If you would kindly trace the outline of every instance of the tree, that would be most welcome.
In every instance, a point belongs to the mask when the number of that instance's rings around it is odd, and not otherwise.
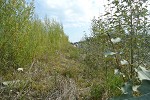
[[[98,19],[94,18],[92,21],[92,30],[91,32],[92,40],[95,40],[87,47],[91,48],[95,48],[92,50],[96,50],[96,48],[101,48],[100,51],[93,51],[90,57],[89,58],[93,56],[94,52],[96,54],[102,54],[101,57],[102,59],[97,61],[103,63],[102,67],[103,66],[105,66],[106,71],[104,72],[108,73],[109,69],[113,67],[115,70],[115,74],[120,74],[122,77],[123,81],[129,81],[127,80],[134,81],[135,79],[134,68],[136,68],[140,66],[145,64],[145,65],[149,66],[149,55],[145,54],[148,52],[149,48],[149,41],[148,39],[150,36],[148,33],[149,29],[148,16],[148,11],[147,9],[148,1],[136,0],[137,1],[127,0],[111,0],[113,1],[108,0],[108,5],[105,6],[106,8],[105,14],[99,17]],[[94,59],[90,59],[91,61],[89,62],[96,61],[94,60],[98,56],[94,56]],[[97,43],[101,43],[98,46]]]

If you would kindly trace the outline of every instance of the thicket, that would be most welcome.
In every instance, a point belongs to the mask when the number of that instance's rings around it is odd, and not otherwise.
[[[85,41],[80,41],[78,47],[74,47],[68,42],[68,38],[64,33],[62,24],[59,23],[53,19],[48,19],[46,16],[44,20],[39,19],[37,15],[34,12],[34,3],[32,2],[28,4],[23,0],[1,0],[0,3],[0,71],[0,90],[1,88],[0,97],[2,99],[50,99],[54,100],[58,99],[71,100],[81,99],[86,100],[94,100],[107,99],[114,96],[120,96],[112,99],[116,100],[131,99],[135,99],[147,98],[149,95],[149,81],[150,79],[149,70],[145,69],[150,67],[150,50],[149,17],[149,13],[147,9],[148,1],[142,0],[138,0],[134,1],[130,0],[108,0],[109,4],[105,6],[106,11],[104,15],[98,17],[93,19],[91,25],[91,37],[85,37]],[[141,92],[133,92],[133,86],[137,84],[141,86],[137,89]],[[140,79],[141,80],[137,80],[137,72]],[[139,97],[133,97],[135,96],[141,96]]]
[[[105,96],[106,94],[108,98],[109,97],[115,96],[121,94],[121,92],[118,88],[122,86],[125,82],[129,82],[129,80],[132,84],[136,84],[140,82],[138,80],[137,82],[136,74],[134,69],[135,69],[141,66],[148,68],[150,67],[150,62],[149,64],[150,59],[149,55],[150,49],[150,37],[149,30],[150,32],[149,26],[150,28],[149,19],[149,13],[147,9],[148,3],[150,3],[146,0],[134,0],[136,1],[128,0],[108,0],[108,4],[106,5],[105,6],[105,14],[93,19],[91,25],[91,36],[89,37],[85,37],[85,41],[81,43],[82,48],[81,49],[81,53],[83,58],[84,64],[86,64],[87,65],[86,70],[88,78],[90,75],[92,79],[96,78],[100,80],[99,81],[101,87],[104,88],[103,93]],[[128,99],[124,97],[117,100],[121,100]],[[127,88],[126,85],[125,88]]]
[[[32,1],[29,5],[24,1],[26,0],[1,0],[0,3],[0,54],[0,66],[1,73],[5,73],[9,71],[15,70],[20,67],[23,68],[30,65],[34,60],[48,60],[50,57],[58,52],[65,51],[65,50],[69,44],[68,39],[68,37],[64,34],[63,27],[62,25],[53,19],[51,20],[46,17],[45,17],[44,21],[43,21],[36,16],[34,12],[34,6]]]
[[[23,100],[30,99],[56,99],[60,97],[69,90],[75,85],[72,80],[69,80],[69,78],[76,78],[78,71],[77,65],[73,59],[77,58],[77,49],[75,48],[69,43],[68,38],[64,33],[62,24],[53,19],[50,19],[46,17],[43,19],[39,19],[37,15],[35,14],[34,9],[34,2],[26,3],[26,0],[0,0],[0,99],[4,100],[7,99],[14,99],[12,100],[19,99]],[[68,93],[67,93],[67,95],[73,95]]]

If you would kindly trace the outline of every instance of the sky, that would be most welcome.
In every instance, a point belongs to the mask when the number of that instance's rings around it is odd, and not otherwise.
[[[34,0],[35,8],[35,12],[38,16],[40,19],[44,19],[45,15],[46,16],[51,19],[55,19],[55,20],[63,25],[64,30],[65,34],[69,37],[69,41],[72,42],[77,42],[83,39],[83,38],[85,34],[88,36],[90,35],[90,31],[91,21],[94,17],[95,16],[96,18],[100,15],[104,13],[105,9],[104,10],[104,5],[107,4],[107,0]],[[26,0],[30,2],[32,0]]]
[[[104,12],[104,6],[102,5],[106,4],[106,1],[108,0],[34,0],[35,8],[35,12],[38,16],[40,19],[44,19],[45,15],[46,16],[51,19],[54,19],[62,24],[64,29],[65,34],[69,37],[69,41],[71,42],[75,42],[79,41],[83,38],[85,34],[87,35],[91,34],[90,33],[91,20],[95,17],[93,16],[97,17],[102,13]],[[26,0],[29,1],[31,0]]]

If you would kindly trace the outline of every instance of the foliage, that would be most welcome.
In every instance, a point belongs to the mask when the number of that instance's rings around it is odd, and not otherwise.
[[[5,70],[13,68],[14,65],[15,67],[19,66],[17,62],[18,62],[19,59],[16,57],[19,57],[18,53],[19,54],[24,45],[20,43],[24,40],[22,40],[29,29],[28,24],[29,26],[29,21],[31,18],[33,14],[33,7],[32,3],[29,5],[25,5],[25,1],[23,0],[17,1],[11,0],[5,1],[7,0],[2,0],[0,3],[1,7],[0,16],[1,20],[0,18],[1,23],[0,26],[1,27],[0,32],[0,56],[1,70]],[[27,51],[26,53],[28,53]],[[19,52],[16,52],[17,51]],[[29,58],[30,60],[30,57]]]
[[[4,99],[71,99],[72,100],[76,98],[85,98],[97,100],[102,99],[106,99],[113,96],[112,100],[116,100],[125,99],[134,100],[146,98],[150,95],[149,82],[150,75],[148,70],[145,67],[150,67],[150,55],[149,51],[150,47],[150,35],[148,34],[149,28],[148,18],[147,1],[143,0],[138,0],[134,1],[128,0],[108,0],[108,5],[105,6],[106,10],[105,14],[97,18],[93,18],[91,25],[91,36],[89,37],[85,36],[85,40],[81,41],[78,47],[74,47],[69,43],[68,38],[64,33],[62,24],[53,19],[48,19],[47,15],[42,21],[34,13],[34,3],[27,4],[24,0],[1,0],[0,3],[0,64],[0,73],[2,77],[0,89],[2,90],[0,98]],[[137,91],[133,91],[136,86],[134,85],[140,85]],[[121,89],[123,93],[120,97],[114,97],[121,94]],[[137,74],[141,81],[137,80],[136,75]],[[17,70],[19,68],[22,70]]]
[[[150,70],[143,70],[140,68],[139,67],[137,71],[138,74],[138,78],[142,80],[140,85],[137,87],[138,88],[134,90],[133,87],[134,89],[133,83],[132,85],[131,81],[124,84],[124,87],[123,85],[122,90],[123,94],[121,96],[112,98],[109,100],[126,100],[124,99],[129,100],[148,100],[150,95],[150,87],[149,89],[150,85],[150,78],[146,76],[150,76]],[[138,96],[134,96],[133,93],[136,92],[141,95]],[[142,79],[141,78],[142,76]]]
[[[44,22],[37,18],[39,17],[34,16],[34,6],[32,1],[29,5],[23,0],[2,0],[0,3],[1,7],[0,16],[1,25],[0,23],[0,61],[1,69],[2,73],[6,73],[6,72],[11,70],[16,69],[19,67],[25,67],[29,65],[35,60],[45,60],[45,62],[50,56],[55,54],[57,51],[64,52],[67,47],[69,44],[67,36],[64,34],[62,25],[54,20],[49,20],[46,16]]]
[[[93,18],[91,26],[91,36],[89,37],[85,37],[85,42],[82,43],[83,46],[81,52],[81,53],[86,55],[83,59],[83,61],[88,65],[87,69],[94,72],[94,70],[100,69],[104,72],[106,76],[103,80],[103,81],[108,82],[108,77],[113,76],[108,73],[111,73],[113,69],[118,70],[117,72],[121,77],[120,76],[118,80],[122,80],[119,85],[123,82],[134,81],[133,85],[134,84],[138,81],[133,80],[136,80],[134,68],[136,68],[142,65],[146,66],[150,66],[149,59],[150,61],[149,54],[146,53],[149,52],[150,47],[149,42],[150,35],[148,34],[149,30],[148,13],[147,7],[148,3],[148,1],[144,1],[138,0],[134,1],[128,0],[108,0],[108,5],[104,5],[106,10],[104,15],[100,16],[97,18]],[[109,91],[113,91],[113,90],[117,92],[114,88],[109,89],[109,88],[106,89]],[[112,96],[116,93],[114,92],[113,92]],[[104,84],[107,86],[108,88],[108,84]],[[114,85],[117,87],[115,84]]]
[[[78,69],[79,64],[75,62],[78,56],[78,50],[69,43],[68,38],[64,33],[62,24],[53,19],[48,19],[46,16],[45,19],[39,19],[37,15],[34,12],[34,1],[28,4],[23,0],[1,0],[0,3],[0,50],[0,88],[1,90],[0,99],[49,99],[54,97],[57,98],[65,96],[68,90],[74,91],[67,95],[71,95],[71,97],[75,97],[73,96],[78,94],[74,93],[76,84],[75,86],[74,80],[70,80],[70,78],[78,79],[79,67]],[[58,97],[58,91],[60,96]],[[62,95],[62,90],[64,92]],[[56,95],[52,96],[54,95],[56,91]],[[68,97],[63,97],[66,98]]]

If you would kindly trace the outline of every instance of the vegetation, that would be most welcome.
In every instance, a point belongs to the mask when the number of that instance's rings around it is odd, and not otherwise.
[[[102,86],[106,88],[103,94],[107,93],[107,96],[110,97],[116,96],[120,94],[122,92],[117,88],[119,88],[127,82],[134,84],[139,84],[139,81],[137,81],[136,74],[134,69],[143,66],[148,68],[150,66],[149,61],[150,60],[149,55],[150,46],[149,43],[150,38],[150,34],[148,34],[149,29],[148,16],[148,11],[147,9],[148,1],[143,0],[145,1],[138,0],[134,1],[128,0],[114,0],[110,1],[108,0],[109,2],[107,6],[105,6],[106,8],[106,13],[98,18],[94,18],[92,21],[92,25],[91,29],[92,29],[91,37],[85,37],[85,39],[86,43],[82,44],[83,48],[82,47],[81,53],[86,55],[84,59],[83,60],[88,67],[87,68],[87,76],[93,75],[97,72],[96,76],[97,78],[100,73],[99,81],[101,78],[101,81],[106,83]],[[114,99],[115,100],[121,100],[128,99],[122,96],[124,98]],[[113,70],[115,75],[111,74]],[[131,85],[131,91],[132,89],[132,84],[128,84]],[[93,76],[92,76],[92,80],[95,77]],[[101,73],[105,73],[103,75],[103,77]]]
[[[150,61],[150,34],[148,34],[150,25],[148,21],[148,11],[147,9],[148,1],[144,0],[138,0],[134,1],[128,0],[115,0],[109,1],[108,5],[105,6],[106,8],[105,14],[92,20],[91,27],[91,36],[87,37],[85,36],[83,41],[80,41],[77,47],[75,47],[68,41],[68,37],[64,33],[62,24],[53,19],[48,19],[47,15],[43,22],[34,12],[34,3],[27,4],[24,0],[1,0],[0,3],[0,71],[0,84],[1,82],[0,91],[0,99],[21,99],[25,100],[31,99],[70,100],[105,100],[109,98],[111,100],[122,100],[126,99],[131,100],[146,99],[149,95],[150,91],[149,86],[150,77],[149,73]],[[139,91],[134,91],[136,86],[134,85],[139,85],[137,89]]]
[[[65,34],[63,30],[63,26],[55,20],[51,20],[45,17],[44,22],[40,19],[34,14],[34,5],[32,1],[29,5],[23,0],[1,0],[0,3],[0,61],[0,68],[1,88],[0,99],[36,99],[41,98],[45,99],[52,95],[52,93],[61,88],[63,82],[67,81],[67,79],[62,80],[59,78],[67,77],[71,77],[76,78],[79,69],[75,66],[78,66],[73,59],[76,55],[77,50],[69,43],[68,38]]]

